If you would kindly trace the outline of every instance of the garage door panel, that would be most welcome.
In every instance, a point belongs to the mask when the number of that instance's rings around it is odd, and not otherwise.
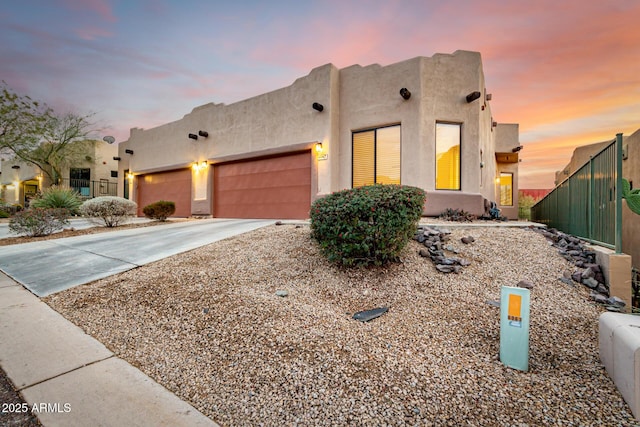
[[[168,171],[142,175],[138,179],[138,215],[143,216],[142,207],[160,200],[173,201],[177,207],[174,216],[179,217],[187,217],[191,215],[191,169],[182,169],[180,170]]]
[[[214,212],[216,217],[250,218],[308,218],[311,195],[311,158],[310,151],[291,155],[219,165],[214,166]]]
[[[234,190],[276,189],[285,187],[289,184],[293,182],[302,186],[309,187],[311,183],[310,168],[301,168],[293,170],[281,171],[266,173],[268,172],[249,174],[245,174],[234,176],[221,177],[218,181],[220,186],[225,189]]]

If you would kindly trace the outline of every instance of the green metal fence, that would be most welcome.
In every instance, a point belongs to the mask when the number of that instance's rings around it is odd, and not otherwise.
[[[531,208],[532,220],[585,239],[597,244],[614,249],[620,254],[622,246],[622,205],[621,201],[622,157],[622,134],[617,134],[616,139],[594,156],[584,165],[570,176]]]

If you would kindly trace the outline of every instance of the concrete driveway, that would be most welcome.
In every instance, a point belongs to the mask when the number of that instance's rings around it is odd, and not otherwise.
[[[0,270],[22,284],[36,295],[41,297],[118,273],[220,240],[257,229],[274,223],[274,220],[207,219],[150,227],[144,227],[104,233],[65,238],[0,247]]]
[[[99,226],[99,225],[92,222],[87,219],[83,218],[71,218],[69,221],[69,225],[65,228],[73,228],[77,230],[91,228]],[[9,229],[9,223],[7,219],[7,222],[0,222],[0,239],[11,237],[15,237],[19,235],[12,233]],[[142,217],[135,217],[129,219],[125,224],[138,223],[144,223],[149,222],[152,220]]]

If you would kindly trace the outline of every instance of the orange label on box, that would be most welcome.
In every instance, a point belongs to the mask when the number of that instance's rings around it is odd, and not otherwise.
[[[508,304],[508,319],[512,320],[521,321],[521,312],[522,298],[520,295],[510,294]]]

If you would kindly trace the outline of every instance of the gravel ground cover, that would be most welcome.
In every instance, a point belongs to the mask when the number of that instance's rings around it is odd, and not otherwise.
[[[599,360],[597,326],[600,309],[588,300],[588,290],[559,282],[563,271],[572,268],[541,235],[527,229],[497,228],[452,228],[451,243],[471,263],[458,274],[439,274],[430,260],[417,255],[421,245],[411,241],[400,263],[381,268],[344,270],[330,265],[320,255],[307,226],[284,225],[268,227],[45,298],[46,302],[122,357],[220,424],[227,426],[262,425],[435,425],[440,426],[637,425]],[[531,298],[530,371],[522,372],[505,367],[499,360],[499,310],[486,302],[499,299],[501,285],[514,285],[522,279],[535,283]],[[386,314],[366,324],[352,319],[353,312],[383,306],[391,307]],[[463,245],[459,238],[471,235],[476,241]],[[288,291],[287,297],[275,296],[278,289]]]

